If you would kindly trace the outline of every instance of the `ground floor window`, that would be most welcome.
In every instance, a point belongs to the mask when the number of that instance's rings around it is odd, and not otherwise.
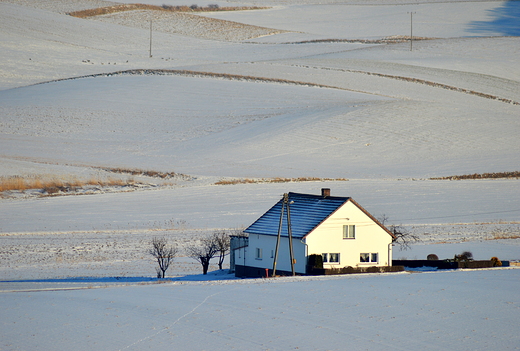
[[[322,253],[323,262],[326,263],[339,263],[340,261],[340,254],[338,253]]]
[[[255,257],[257,259],[262,259],[262,248],[256,248]]]
[[[378,253],[360,253],[360,262],[363,263],[377,263],[378,261]]]
[[[339,263],[340,261],[340,254],[338,253],[330,253],[329,256],[329,261],[332,263]]]

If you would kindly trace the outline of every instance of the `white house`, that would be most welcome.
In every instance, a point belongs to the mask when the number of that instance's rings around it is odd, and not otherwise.
[[[270,209],[244,231],[249,235],[248,243],[233,251],[236,276],[261,277],[271,275],[277,251],[276,246],[279,241],[276,265],[276,274],[292,274],[293,270],[297,274],[306,274],[307,257],[313,254],[322,255],[324,268],[387,266],[392,265],[392,241],[394,237],[392,233],[350,197],[342,197],[330,196],[330,189],[322,189],[322,195],[288,193]],[[289,244],[292,238],[293,264],[292,266]]]

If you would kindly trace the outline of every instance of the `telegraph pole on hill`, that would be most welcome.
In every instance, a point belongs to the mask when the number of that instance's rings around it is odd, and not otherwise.
[[[149,38],[150,36],[149,49],[149,56],[151,59],[152,55],[152,20],[150,20],[150,33]]]
[[[415,12],[408,12],[410,15],[410,51],[412,51],[413,41],[413,14],[417,13]]]

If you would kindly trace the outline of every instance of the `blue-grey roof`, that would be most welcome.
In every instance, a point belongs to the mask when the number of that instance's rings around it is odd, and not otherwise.
[[[289,193],[291,228],[293,238],[302,238],[308,234],[323,221],[327,218],[341,206],[351,198],[347,197],[335,197],[329,196],[325,197],[317,195],[302,194],[296,193]],[[279,224],[283,200],[283,198],[244,231],[249,234],[278,235]],[[284,210],[283,221],[281,235],[288,237],[287,222],[287,210]]]

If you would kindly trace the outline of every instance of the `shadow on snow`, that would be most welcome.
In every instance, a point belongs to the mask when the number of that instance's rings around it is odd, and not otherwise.
[[[163,279],[148,277],[71,277],[61,278],[39,279],[4,280],[0,280],[0,283],[120,283],[139,283],[179,281],[200,281],[223,280],[238,279],[232,274],[228,273],[228,270],[216,270],[218,271],[209,272],[206,275],[200,274],[189,275],[176,277],[168,277]]]
[[[499,33],[504,36],[520,36],[520,1],[516,0],[508,1],[503,5],[491,10],[488,10],[489,14],[493,19],[489,21],[473,21],[468,24],[473,32],[483,33],[490,32]]]

